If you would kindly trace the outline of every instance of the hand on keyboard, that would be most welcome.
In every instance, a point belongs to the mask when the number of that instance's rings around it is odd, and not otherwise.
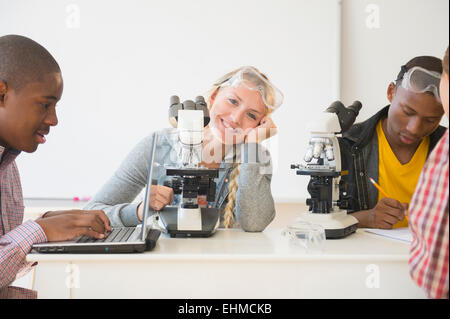
[[[98,239],[102,239],[106,237],[106,232],[111,229],[108,218],[102,211],[67,210],[69,211],[62,211],[48,212],[42,217],[36,220],[36,221],[42,228],[49,242],[54,241],[61,241],[70,240],[77,237],[85,235]]]

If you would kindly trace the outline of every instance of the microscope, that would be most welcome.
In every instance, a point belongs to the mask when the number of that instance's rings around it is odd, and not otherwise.
[[[304,157],[304,163],[291,165],[291,169],[295,169],[297,175],[306,175],[311,177],[307,189],[311,197],[307,199],[306,203],[309,207],[309,212],[304,212],[300,214],[299,220],[321,225],[325,230],[325,238],[330,239],[343,238],[355,232],[358,224],[357,219],[346,213],[351,199],[346,192],[347,184],[340,178],[349,172],[341,170],[341,157],[338,136],[350,128],[358,115],[362,105],[358,100],[346,108],[340,101],[336,101],[324,112],[320,119],[313,124],[310,141]]]
[[[170,187],[174,190],[174,194],[181,195],[180,205],[174,206],[166,206],[159,214],[160,223],[171,237],[208,237],[215,233],[220,223],[220,210],[214,207],[208,207],[208,202],[214,202],[216,190],[215,180],[219,174],[219,170],[199,167],[202,157],[203,130],[210,120],[208,108],[203,97],[199,96],[193,101],[187,100],[182,103],[177,95],[170,98],[169,121],[178,131],[178,141],[181,145],[179,156],[180,161],[178,167],[166,167],[166,174],[170,179],[163,183],[166,187]]]

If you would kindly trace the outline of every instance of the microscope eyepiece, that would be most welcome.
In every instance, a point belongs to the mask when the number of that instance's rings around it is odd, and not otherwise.
[[[341,129],[340,133],[344,133],[352,126],[356,119],[362,107],[362,102],[356,101],[351,105],[349,107],[345,107],[343,103],[339,101],[335,101],[334,103],[329,106],[325,112],[334,113],[338,116],[339,122]]]
[[[170,97],[170,104],[171,106],[175,104],[179,104],[180,102],[180,100],[178,96],[174,95]]]
[[[196,105],[193,101],[189,100],[187,100],[183,102],[183,109],[186,110],[196,110]]]
[[[354,103],[348,107],[348,109],[353,110],[355,113],[357,117],[359,115],[359,111],[360,111],[362,107],[362,103],[359,101],[354,101],[356,102],[352,102]]]
[[[206,126],[208,125],[210,121],[210,117],[209,112],[207,105],[203,96],[198,96],[195,98],[196,108],[198,110],[202,110],[204,115],[204,126]]]
[[[206,106],[206,104],[205,100],[203,96],[197,96],[195,99],[195,103],[199,105]]]

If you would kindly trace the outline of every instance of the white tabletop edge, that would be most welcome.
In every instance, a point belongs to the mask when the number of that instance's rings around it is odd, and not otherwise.
[[[193,261],[199,261],[242,262],[257,261],[272,262],[288,262],[311,261],[358,261],[362,262],[369,261],[390,261],[394,262],[403,261],[408,261],[409,255],[344,255],[310,254],[288,255],[245,254],[238,254],[234,255],[226,254],[184,254],[168,255],[154,254],[149,252],[137,254],[46,254],[32,253],[27,255],[27,261],[32,262],[38,261],[53,262],[59,262],[64,261],[68,262],[113,261],[131,261],[135,262],[144,261],[182,261],[186,262]]]

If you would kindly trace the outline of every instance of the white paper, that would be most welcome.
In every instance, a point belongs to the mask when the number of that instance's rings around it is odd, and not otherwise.
[[[366,232],[372,233],[385,237],[402,241],[410,243],[412,242],[412,235],[410,229],[407,227],[402,227],[404,228],[399,228],[387,230],[383,229],[365,229]]]

